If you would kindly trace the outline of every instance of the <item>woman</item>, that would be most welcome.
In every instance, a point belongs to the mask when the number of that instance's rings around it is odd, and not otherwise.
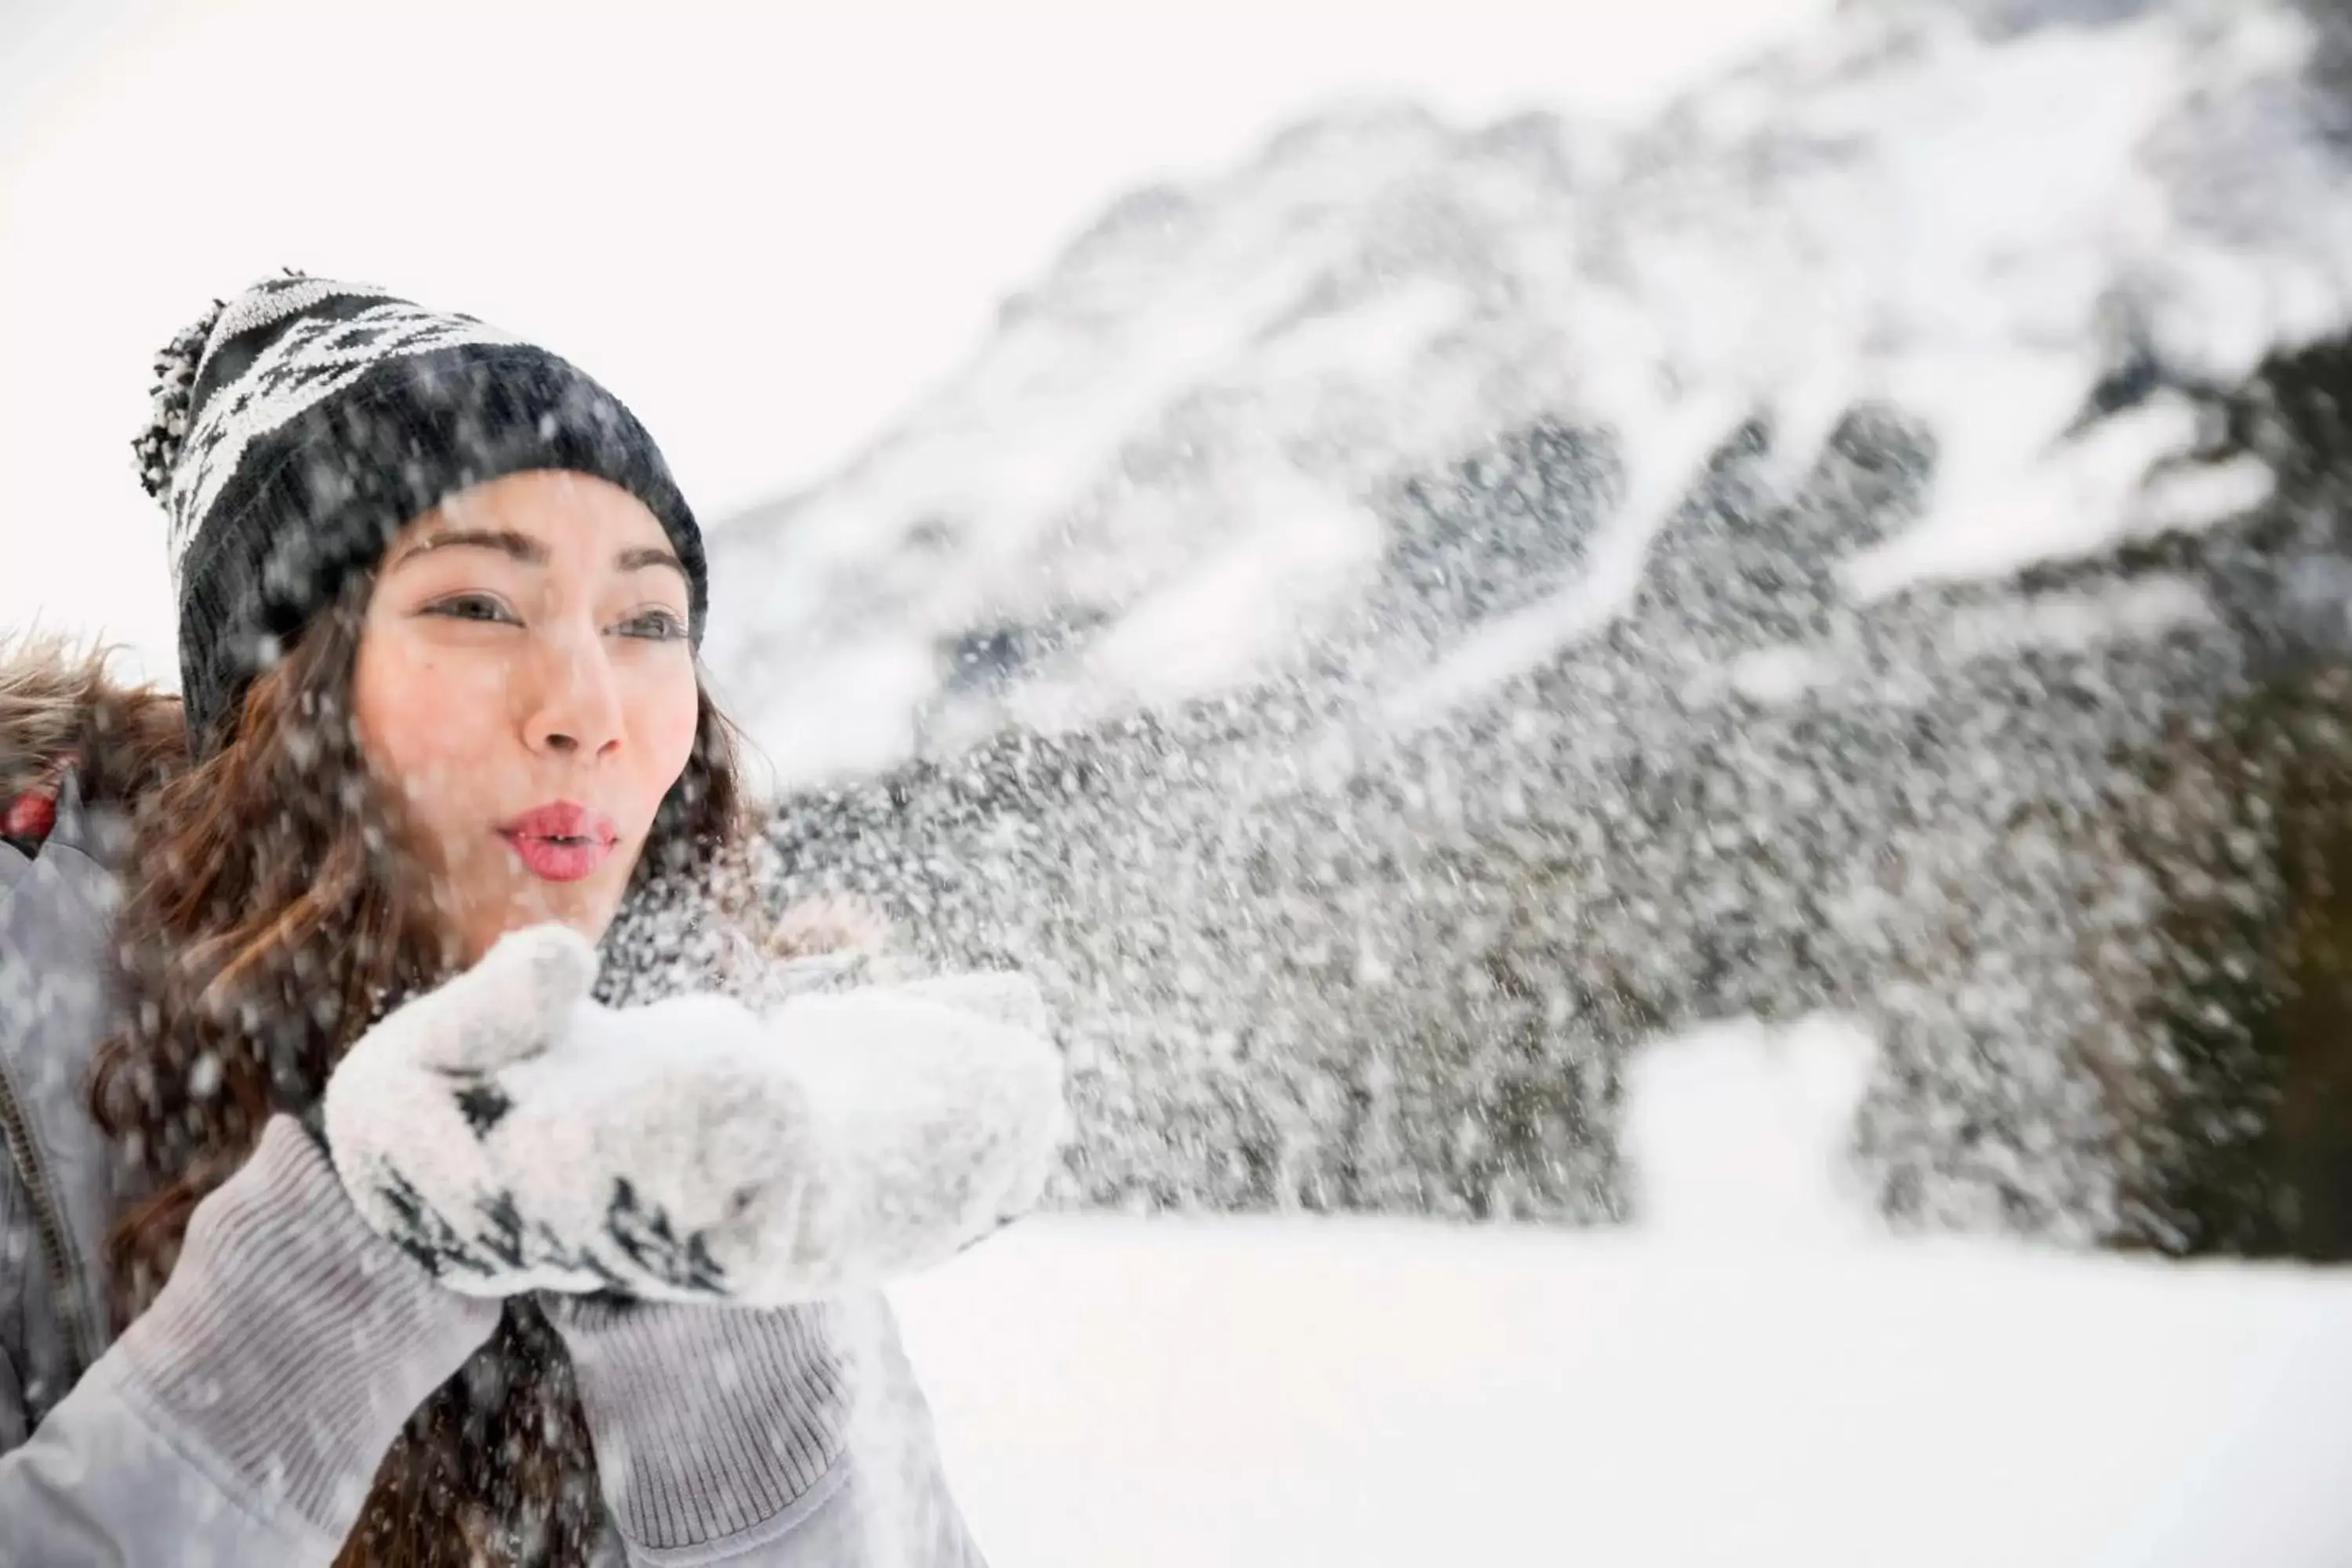
[[[756,963],[756,899],[722,890],[745,843],[729,735],[694,664],[708,597],[699,533],[650,438],[602,387],[542,349],[367,289],[291,276],[241,295],[167,349],[142,469],[167,510],[181,618],[182,700],[110,689],[98,668],[34,653],[0,676],[0,1561],[436,1563],[527,1562],[962,1563],[978,1560],[940,1479],[927,1421],[878,1300],[816,1300],[961,1247],[1034,1198],[1058,1103],[1025,998],[1000,988],[869,991],[785,1006],[771,1025],[710,994],[620,1011],[583,1002],[602,938],[608,999],[687,983],[771,993]],[[873,1067],[936,1089],[877,1095]]]

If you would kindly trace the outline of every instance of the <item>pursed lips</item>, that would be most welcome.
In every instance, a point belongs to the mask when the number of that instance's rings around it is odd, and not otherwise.
[[[562,882],[578,880],[591,875],[604,863],[618,842],[618,827],[607,815],[572,802],[559,801],[530,809],[499,829],[524,867],[544,880]]]

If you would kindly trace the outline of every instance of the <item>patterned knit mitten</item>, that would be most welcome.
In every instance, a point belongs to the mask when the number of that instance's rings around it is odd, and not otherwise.
[[[823,1299],[882,1283],[944,1259],[1034,1205],[1051,1171],[1065,1128],[1061,1068],[1034,987],[1017,975],[968,975],[794,997],[765,1018],[728,998],[701,994],[618,1010],[587,1001],[597,962],[587,942],[562,926],[540,926],[505,936],[476,967],[389,1015],[354,1046],[329,1082],[323,1125],[340,1175],[365,1220],[463,1293],[499,1296],[536,1289],[770,1305]]]

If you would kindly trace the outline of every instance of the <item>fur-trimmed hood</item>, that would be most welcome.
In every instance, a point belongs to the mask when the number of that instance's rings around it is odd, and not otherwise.
[[[151,686],[126,685],[110,673],[108,650],[38,636],[14,641],[0,638],[0,804],[27,794],[53,794],[66,768],[74,769],[85,802],[124,808],[186,763],[187,742],[178,698]]]

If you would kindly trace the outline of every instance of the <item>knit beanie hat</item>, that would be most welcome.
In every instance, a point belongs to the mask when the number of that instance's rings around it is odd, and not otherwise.
[[[158,355],[152,416],[133,445],[143,484],[169,513],[169,555],[179,608],[182,695],[196,754],[207,755],[229,735],[245,689],[356,574],[373,569],[401,528],[465,488],[520,471],[567,470],[603,478],[636,496],[660,522],[689,578],[691,633],[698,647],[707,613],[706,562],[698,526],[653,440],[628,409],[591,378],[556,355],[469,317],[431,310],[370,287],[291,274],[250,288],[185,330]]]

